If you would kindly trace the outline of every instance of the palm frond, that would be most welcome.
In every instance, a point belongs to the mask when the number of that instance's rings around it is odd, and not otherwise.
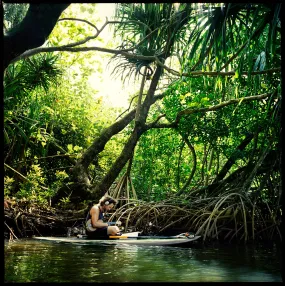
[[[27,88],[32,90],[38,87],[42,87],[47,93],[47,91],[50,85],[57,83],[57,80],[62,73],[61,69],[56,65],[56,61],[58,60],[58,56],[50,53],[46,53],[42,54],[39,54],[34,57],[26,59],[23,68],[26,73],[25,81]]]
[[[238,3],[236,4],[230,3],[220,7],[210,4],[203,4],[202,13],[195,13],[196,21],[196,26],[189,21],[188,28],[191,32],[190,33],[189,43],[194,43],[188,45],[188,51],[186,54],[186,48],[183,52],[184,61],[182,65],[186,71],[192,66],[191,70],[202,67],[207,62],[210,64],[215,58],[215,69],[219,70],[220,67],[226,66],[231,62],[238,62],[243,57],[249,56],[249,54],[258,53],[262,51],[259,45],[262,41],[266,42],[266,50],[268,53],[267,57],[273,57],[277,44],[273,39],[277,38],[275,32],[279,22],[281,4],[268,5],[264,4],[260,5]],[[225,58],[229,58],[229,62],[225,63]],[[208,55],[212,56],[207,59]],[[267,27],[269,24],[269,30]]]
[[[123,38],[120,48],[134,48],[132,52],[134,55],[151,56],[161,57],[166,50],[171,41],[175,42],[176,32],[182,21],[185,21],[185,11],[189,4],[180,4],[180,10],[176,11],[172,3],[137,3],[131,4],[121,3],[117,5],[116,15],[120,22],[120,23],[116,25],[115,34]],[[131,74],[136,70],[135,76],[140,72],[141,67],[146,66],[150,66],[155,60],[140,60],[133,58],[128,58],[120,56],[115,56],[110,60],[118,59],[125,60],[130,63]],[[170,49],[174,45],[169,45]]]

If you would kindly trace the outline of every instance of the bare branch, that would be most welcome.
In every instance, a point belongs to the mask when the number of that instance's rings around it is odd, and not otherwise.
[[[181,76],[182,74],[177,71],[174,70],[168,67],[161,62],[158,58],[159,57],[155,57],[155,62],[156,60],[157,64],[161,66],[168,71],[168,72],[177,76]]]
[[[69,48],[84,44],[85,43],[89,41],[98,37],[99,35],[109,23],[107,20],[98,31],[97,27],[96,26],[97,32],[94,36],[89,36],[82,40],[77,42],[62,46],[62,48]],[[84,21],[83,19],[82,21]]]
[[[165,69],[170,73],[176,76],[184,76],[186,77],[206,75],[211,76],[233,76],[235,75],[235,71],[224,72],[214,71],[194,71],[187,73],[181,73],[175,70],[168,67],[162,63],[160,61],[157,57],[155,59],[158,65],[162,66]],[[260,71],[255,71],[251,72],[251,75],[264,74],[276,72],[281,71],[281,67],[277,68],[274,68],[266,70]],[[240,74],[244,75],[248,75],[248,73],[249,72],[245,71]]]
[[[89,37],[79,42],[59,47],[41,47],[29,50],[25,52],[13,60],[11,63],[27,58],[39,53],[46,52],[57,52],[55,51],[62,52],[66,51],[69,52],[79,52],[98,51],[118,55],[122,55],[128,58],[132,58],[140,60],[145,60],[156,61],[158,65],[162,66],[165,69],[170,73],[176,76],[183,76],[187,77],[196,76],[206,76],[204,75],[213,76],[231,76],[235,75],[235,71],[224,72],[212,71],[194,71],[187,73],[180,73],[170,68],[165,65],[155,56],[145,56],[132,54],[127,52],[129,49],[118,50],[99,47],[94,46],[92,47],[74,47],[74,46],[82,44],[88,41],[97,37],[99,33],[98,32],[95,36]],[[251,75],[264,74],[282,71],[280,67],[261,71],[255,71],[251,72]],[[248,75],[247,71],[240,73],[243,75]],[[105,23],[104,26],[105,27],[108,23]],[[99,30],[102,31],[103,27]]]
[[[130,110],[133,100],[137,97],[138,97],[138,95],[134,95],[136,96],[133,96],[127,109],[124,111],[118,116],[117,117],[115,120],[116,120],[122,116],[122,115]]]
[[[136,55],[129,53],[125,52],[125,50],[119,50],[104,48],[93,46],[95,47],[75,47],[73,48],[69,46],[73,45],[74,46],[79,44],[79,42],[75,43],[64,46],[58,47],[41,47],[29,50],[28,50],[16,58],[10,63],[15,62],[43,52],[57,52],[55,51],[62,52],[66,51],[69,52],[82,52],[95,51],[99,51],[117,55],[119,54],[123,55],[128,58],[134,58],[144,60],[154,60],[154,56],[144,56]],[[87,42],[87,40],[84,40],[80,42]],[[87,37],[90,38],[94,38],[95,36],[91,37]]]
[[[116,50],[108,49],[100,50],[100,48],[92,47],[85,47],[81,50],[70,50],[69,48],[81,45],[89,41],[98,37],[99,35],[108,24],[114,24],[121,23],[121,21],[108,21],[108,19],[106,16],[106,21],[99,30],[95,25],[90,22],[86,20],[75,18],[63,18],[57,21],[70,20],[74,20],[83,22],[87,23],[96,29],[97,33],[93,36],[86,37],[86,38],[80,41],[58,47],[39,47],[34,49],[28,50],[16,58],[11,61],[11,63],[24,59],[39,53],[46,52],[62,51],[77,52],[81,51],[83,52],[87,51],[96,50],[104,52],[108,52],[114,54],[120,54],[125,55],[119,52],[118,53],[114,52]],[[131,48],[119,50],[123,52],[128,52],[133,50],[137,47],[149,37],[156,30],[152,31],[136,45]],[[153,60],[156,58],[152,57],[136,56],[130,54],[125,56],[130,58],[134,58],[145,60]],[[141,22],[137,21],[128,21],[125,23],[133,22],[141,24],[145,26],[150,29],[147,25]]]
[[[68,20],[77,21],[84,22],[88,24],[97,30],[97,32],[99,32],[98,28],[93,24],[90,22],[86,20],[75,18],[62,18],[58,20],[58,22],[60,21],[64,21]]]
[[[138,95],[134,95],[136,96],[133,96],[131,100],[128,108],[115,119],[117,120],[119,118],[125,113],[129,111],[133,101],[137,96],[138,98]],[[161,94],[154,96],[153,101],[154,102],[155,102],[160,99],[161,99],[166,95],[162,93],[163,94]],[[145,94],[144,94],[142,95],[147,95]]]
[[[158,65],[162,66],[162,67],[170,73],[176,76],[184,76],[186,77],[206,75],[211,76],[233,76],[235,75],[235,71],[224,72],[216,71],[192,71],[188,73],[181,73],[173,69],[168,67],[162,63],[160,61],[157,57],[155,59]],[[264,74],[276,72],[281,71],[281,67],[277,68],[274,68],[266,70],[260,71],[253,71],[252,70],[251,75]],[[248,73],[249,72],[245,71],[240,74],[244,75],[248,75]]]
[[[190,72],[188,75],[183,73],[182,76],[196,76],[200,75],[217,76],[231,76],[235,75],[235,71],[223,72],[213,71],[215,72],[208,71],[210,72],[200,71],[192,71],[194,72]],[[260,71],[255,71],[251,72],[251,75],[264,74],[270,73],[277,72],[281,71],[281,67],[277,68],[274,68],[266,70]],[[244,75],[248,75],[248,73],[249,72],[245,71],[240,74]]]
[[[161,118],[166,117],[166,114],[162,114],[158,116],[155,120],[156,121],[151,122],[153,123],[148,124],[148,126],[153,125],[153,126],[157,124],[157,123]]]

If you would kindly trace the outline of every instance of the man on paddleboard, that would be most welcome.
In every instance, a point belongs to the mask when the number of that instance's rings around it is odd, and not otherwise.
[[[117,235],[121,232],[118,226],[122,225],[120,221],[114,222],[103,222],[104,214],[112,209],[116,205],[117,201],[109,196],[103,196],[99,201],[99,203],[93,206],[88,213],[86,219],[85,228],[87,237],[91,239],[96,239],[109,238],[110,235]]]

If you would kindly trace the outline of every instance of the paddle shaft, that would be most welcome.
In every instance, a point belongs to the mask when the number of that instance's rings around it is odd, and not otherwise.
[[[126,235],[123,235],[119,236],[109,236],[110,239],[134,239],[132,238],[139,239],[177,239],[180,237],[174,236],[140,236],[134,237],[132,236],[130,237]],[[182,238],[181,236],[180,238]],[[186,238],[185,236],[184,238]]]

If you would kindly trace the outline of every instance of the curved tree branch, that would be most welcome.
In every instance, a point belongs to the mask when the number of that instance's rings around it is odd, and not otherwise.
[[[102,31],[111,21],[104,24],[94,36],[90,36],[80,41],[62,46],[56,47],[40,47],[33,49],[28,50],[13,59],[10,63],[13,63],[20,60],[33,56],[39,53],[48,52],[83,52],[96,51],[125,56],[126,58],[142,60],[149,61],[155,61],[158,65],[162,67],[167,71],[172,74],[179,77],[184,76],[184,77],[199,76],[235,76],[235,71],[224,72],[216,71],[194,71],[183,73],[177,71],[165,65],[159,60],[157,56],[145,56],[133,54],[128,52],[134,50],[139,44],[131,48],[119,50],[99,47],[94,46],[82,47],[75,47],[81,45],[91,40],[96,38]],[[278,67],[270,69],[261,71],[255,71],[251,72],[251,75],[255,75],[262,74],[272,73],[281,71],[281,67]],[[248,75],[248,71],[243,71],[245,72],[241,72],[241,75]]]
[[[88,21],[83,19],[75,18],[62,18],[58,20],[58,22],[63,21],[67,21],[69,20],[74,21],[78,21],[83,22],[88,24],[97,30],[97,34],[99,31],[100,30],[96,27],[97,26]]]
[[[237,158],[236,153],[237,155],[237,152],[243,151],[245,148],[251,141],[254,137],[254,133],[250,133],[246,135],[246,136],[242,141],[236,148],[228,160],[214,180],[212,184],[216,184],[217,183],[223,179],[234,164],[236,162]]]
[[[175,70],[165,65],[156,57],[155,56],[155,60],[157,64],[161,66],[170,73],[176,76],[182,76],[187,77],[204,75],[211,76],[233,76],[235,75],[235,71],[222,72],[218,71],[203,71],[197,70],[199,71],[193,71],[185,73],[182,73]],[[277,68],[274,68],[266,70],[260,71],[255,71],[251,72],[251,75],[265,74],[270,73],[277,72],[281,71],[281,67]],[[249,72],[245,71],[240,74],[242,75],[248,75],[248,73]]]
[[[168,124],[166,123],[156,124],[157,120],[150,124],[146,125],[146,129],[157,128],[175,128],[179,125],[180,120],[184,115],[188,115],[198,113],[205,113],[209,111],[214,111],[225,107],[230,105],[237,104],[244,102],[256,100],[261,100],[266,98],[277,93],[276,92],[275,90],[273,93],[269,93],[258,95],[229,100],[224,102],[220,104],[209,107],[200,108],[194,109],[190,108],[183,110],[178,113],[174,122]]]
[[[131,100],[127,109],[120,114],[119,114],[115,120],[119,119],[123,114],[129,111],[132,105],[133,100],[137,97],[138,97],[138,95],[134,95],[136,96],[133,96]]]
[[[81,45],[89,41],[90,40],[97,38],[99,35],[109,23],[107,20],[98,31],[97,27],[96,30],[97,28],[97,33],[93,36],[89,36],[82,40],[74,43],[68,44],[61,47],[65,48],[71,48],[75,46]]]
[[[57,47],[41,47],[29,50],[28,50],[12,61],[15,62],[43,52],[65,52],[63,51],[72,52],[79,52],[98,51],[118,55],[120,54],[128,58],[133,58],[143,60],[154,60],[154,56],[145,56],[137,55],[130,53],[126,52],[126,50],[121,50],[111,49],[93,46],[94,47],[75,47],[73,46],[77,46],[79,42],[77,42],[65,46]],[[92,37],[87,37],[90,39],[88,40],[95,38],[93,35]],[[81,41],[83,42],[84,40],[84,44],[86,39],[85,39]]]
[[[43,40],[42,43],[38,42],[35,44],[36,48],[31,47],[34,49],[24,49],[24,52],[20,54],[18,52],[17,56],[10,60],[9,64],[30,57],[39,53],[48,52],[61,52],[65,51],[70,52],[80,52],[97,51],[104,52],[112,54],[125,56],[127,58],[132,58],[140,60],[145,60],[154,61],[160,66],[170,73],[178,77],[183,76],[187,77],[196,76],[231,76],[235,75],[235,71],[224,72],[216,71],[193,71],[186,73],[182,73],[171,68],[165,65],[159,60],[158,56],[148,56],[136,55],[129,52],[134,50],[137,47],[151,35],[155,31],[152,31],[143,39],[136,45],[130,48],[126,49],[117,50],[93,46],[89,47],[78,47],[78,46],[98,37],[99,35],[104,29],[108,24],[112,24],[121,23],[120,21],[108,21],[108,18],[100,29],[90,22],[86,20],[75,18],[62,18],[57,21],[71,20],[84,22],[90,25],[96,29],[97,33],[93,36],[89,36],[84,39],[80,41],[57,47],[38,47],[45,42]],[[251,73],[252,75],[263,74],[271,73],[281,71],[281,67],[277,68],[274,68],[262,71],[254,71]],[[8,51],[8,47],[9,39],[15,32],[12,30],[9,34],[4,37],[4,50]],[[246,75],[249,73],[247,71],[241,73],[242,75]],[[19,38],[23,37],[20,33],[16,33]],[[136,22],[138,21],[127,21],[130,22]],[[51,24],[55,25],[56,21]],[[140,25],[144,23],[138,22]],[[43,39],[45,40],[49,34]],[[4,63],[4,67],[8,63]],[[47,5],[41,4],[45,7]],[[30,17],[31,11],[28,18]],[[48,32],[50,33],[52,29]],[[57,7],[58,9],[61,7]]]
[[[193,159],[193,167],[191,172],[186,182],[182,188],[176,193],[176,196],[180,196],[183,192],[184,193],[186,189],[189,185],[194,176],[196,169],[197,163],[197,159],[195,150],[191,143],[189,142],[188,138],[183,136],[183,140],[184,140],[191,151]]]

